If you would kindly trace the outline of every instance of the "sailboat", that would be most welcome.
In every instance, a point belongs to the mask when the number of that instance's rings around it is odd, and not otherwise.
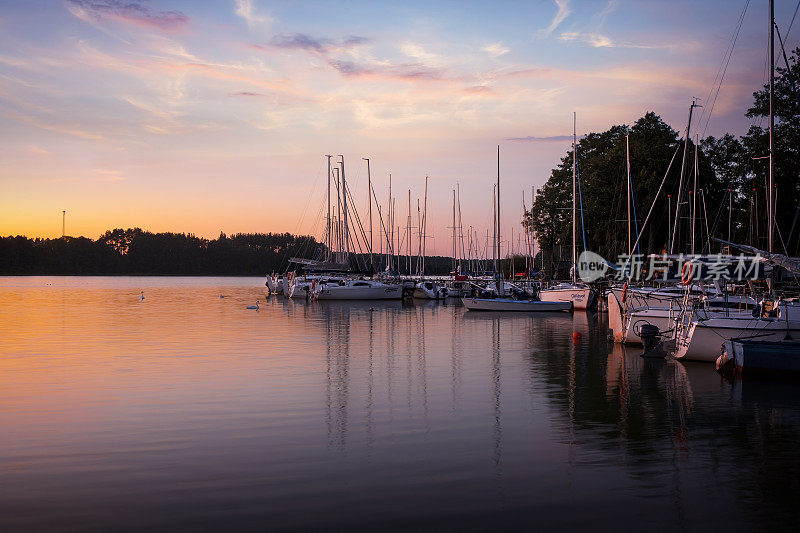
[[[507,296],[505,284],[500,263],[500,148],[498,144],[497,151],[497,176],[495,214],[495,240],[494,244],[495,262],[495,276],[494,287],[487,287],[497,294],[497,298],[462,298],[462,302],[468,311],[493,311],[518,312],[573,311],[573,302],[565,301],[544,301],[528,299],[515,299]]]
[[[797,306],[785,301],[773,300],[759,306],[753,316],[747,318],[729,317],[716,317],[707,319],[687,314],[678,324],[676,335],[676,359],[687,359],[714,362],[721,355],[723,341],[733,341],[750,340],[750,347],[757,350],[759,341],[765,343],[761,348],[765,351],[771,343],[791,340],[800,338],[800,323]],[[763,257],[766,262],[783,267],[795,275],[800,274],[800,263],[784,255],[773,253],[773,229],[775,225],[775,200],[773,192],[774,144],[774,117],[773,101],[775,76],[774,55],[774,37],[775,33],[774,10],[774,1],[770,0],[770,52],[769,113],[770,120],[769,135],[768,216],[768,251],[763,251],[751,246],[733,245],[745,251],[754,252]],[[774,296],[773,286],[768,278],[769,293]]]
[[[590,287],[577,283],[577,258],[576,235],[576,221],[577,199],[576,191],[577,173],[577,147],[576,124],[576,116],[574,112],[573,117],[573,188],[572,229],[572,255],[571,282],[565,282],[549,288],[540,290],[538,295],[542,301],[553,302],[571,302],[575,309],[588,309],[596,305],[596,294]]]
[[[362,242],[366,248],[366,254],[360,254],[370,259],[360,258],[362,262],[361,268],[367,270],[372,267],[373,256],[372,251],[371,203],[373,194],[368,160],[367,160],[370,215],[369,242],[364,236],[360,242],[357,233],[351,238],[350,229],[354,215],[356,223],[360,223],[346,180],[344,156],[340,156],[333,178],[336,189],[336,217],[331,215],[331,155],[326,155],[328,162],[328,185],[327,198],[328,210],[325,240],[321,257],[314,260],[291,258],[291,262],[301,265],[308,272],[305,276],[292,277],[288,284],[287,296],[296,299],[328,299],[351,300],[399,299],[403,296],[401,286],[376,280],[367,280],[356,274],[351,267],[351,253],[355,246],[361,247]],[[358,264],[359,257],[355,256]],[[348,206],[348,197],[351,202]]]
[[[427,205],[428,178],[426,175],[425,184],[425,190],[423,204],[422,214],[419,220],[419,251],[417,259],[417,273],[421,280],[414,285],[414,289],[412,294],[414,299],[428,299],[437,300],[446,298],[446,289],[433,281],[424,279],[425,275],[426,239]]]

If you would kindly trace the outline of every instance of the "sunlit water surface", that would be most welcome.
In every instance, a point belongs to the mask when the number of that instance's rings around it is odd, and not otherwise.
[[[0,278],[0,531],[239,530],[253,531],[342,529],[517,530],[792,530],[800,520],[800,388],[792,383],[726,382],[709,365],[641,360],[637,350],[607,344],[603,317],[577,314],[507,315],[467,313],[460,305],[381,303],[295,302],[266,297],[262,278],[104,278]],[[260,311],[245,309],[261,299]]]

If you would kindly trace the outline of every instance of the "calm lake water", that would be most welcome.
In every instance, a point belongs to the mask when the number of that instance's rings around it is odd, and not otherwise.
[[[262,278],[37,277],[0,279],[0,531],[157,530],[259,531],[340,529],[517,530],[794,530],[800,518],[800,384],[725,380],[710,365],[641,360],[637,350],[607,344],[603,317],[584,314],[503,315],[467,313],[460,305],[320,302],[308,304],[266,297]],[[260,311],[244,309],[260,298]],[[573,342],[573,330],[583,333],[580,342]]]

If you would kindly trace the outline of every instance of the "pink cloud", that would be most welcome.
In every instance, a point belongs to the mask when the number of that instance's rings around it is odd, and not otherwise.
[[[110,20],[116,22],[168,32],[175,32],[184,29],[190,22],[190,18],[182,12],[176,11],[154,11],[139,1],[131,0],[126,1],[116,0],[69,0],[69,11],[74,15],[84,21],[99,21]]]

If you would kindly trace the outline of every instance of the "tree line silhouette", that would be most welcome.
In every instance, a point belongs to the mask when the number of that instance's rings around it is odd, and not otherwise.
[[[309,258],[319,257],[323,245],[310,236],[296,236],[289,233],[241,233],[229,236],[221,232],[217,239],[208,239],[182,233],[154,233],[137,228],[108,230],[96,240],[85,237],[64,237],[52,239],[32,238],[21,236],[0,237],[0,275],[207,275],[260,276],[274,272],[281,273],[295,267],[288,262],[291,257]],[[446,274],[450,271],[451,258],[430,257],[426,259],[429,274]]]

